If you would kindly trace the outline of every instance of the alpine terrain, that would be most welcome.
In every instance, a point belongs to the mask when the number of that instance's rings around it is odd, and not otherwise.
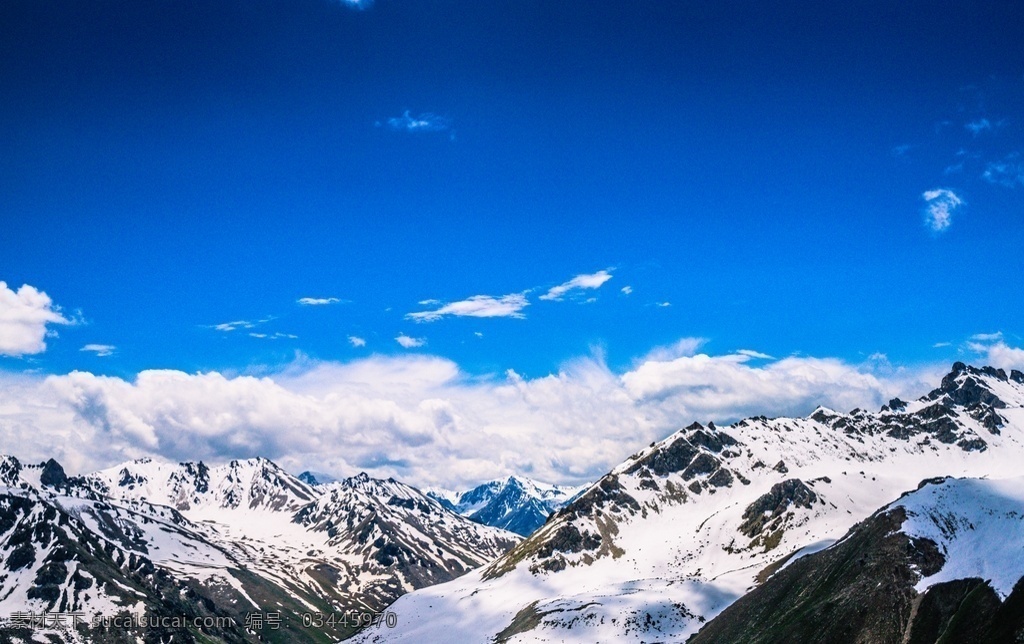
[[[725,428],[695,423],[637,452],[561,509],[529,538],[486,566],[450,582],[403,595],[390,609],[397,614],[398,628],[387,632],[364,631],[355,637],[358,642],[528,642],[684,641],[695,635],[698,642],[933,642],[1014,641],[1021,636],[1021,579],[1024,575],[1024,496],[1019,464],[1024,461],[1024,373],[956,364],[936,389],[912,403],[894,399],[875,413],[858,409],[844,413],[820,407],[806,418],[747,418]]]
[[[518,541],[517,535],[465,519],[405,484],[361,475],[325,485],[309,486],[265,459],[238,460],[212,469],[201,462],[172,464],[142,459],[82,477],[69,477],[53,459],[41,465],[26,465],[9,456],[0,459],[0,617],[0,641],[38,641],[39,637],[78,642],[167,641],[226,641],[331,642],[348,636],[405,592],[452,579],[500,555]],[[134,618],[135,623],[110,624],[114,616]]]
[[[510,475],[507,479],[493,480],[461,493],[444,490],[429,490],[426,494],[446,507],[464,516],[484,524],[505,529],[527,537],[543,524],[551,513],[565,505],[584,488],[550,485]]]

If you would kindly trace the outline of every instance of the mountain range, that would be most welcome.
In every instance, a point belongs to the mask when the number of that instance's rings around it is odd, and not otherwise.
[[[56,461],[27,466],[10,456],[0,459],[0,614],[0,641],[47,636],[63,642],[163,642],[173,632],[177,641],[224,641],[331,642],[350,635],[364,624],[340,615],[377,616],[401,594],[457,577],[506,551],[520,539],[517,535],[463,518],[408,485],[363,474],[325,485],[309,486],[266,459],[242,460],[211,468],[200,462],[175,464],[142,459],[82,477],[69,477]],[[119,615],[196,620],[199,625],[177,630],[140,625],[114,628],[102,620]],[[62,614],[64,623],[29,623],[30,615]],[[275,624],[253,622],[253,613],[273,615]]]
[[[397,628],[386,632],[358,633],[357,642],[626,642],[676,641],[717,642],[1010,642],[1024,637],[1022,602],[1024,503],[1020,465],[1024,460],[1024,373],[956,363],[937,388],[914,402],[894,399],[877,411],[816,409],[807,418],[748,418],[725,427],[695,423],[635,453],[555,513],[542,527],[498,559],[457,579],[404,595],[389,609],[397,615]]]
[[[523,536],[528,536],[545,523],[551,513],[559,509],[569,502],[574,495],[581,491],[582,487],[559,486],[540,483],[529,479],[511,476],[505,479],[498,479],[484,483],[467,491],[457,492],[440,489],[427,490],[426,494],[449,509],[478,522],[511,531]]]
[[[354,636],[354,642],[790,642],[998,643],[1024,640],[1024,477],[1024,373],[956,363],[937,388],[915,401],[891,400],[878,411],[816,409],[805,418],[746,418],[726,427],[695,423],[641,449],[593,484],[579,489],[548,486],[516,477],[491,481],[466,492],[427,491],[363,474],[332,482],[308,471],[296,478],[262,457],[214,466],[141,459],[83,476],[68,476],[57,461],[26,465],[13,456],[0,457],[0,641],[139,642],[331,642]],[[112,625],[101,618],[147,615],[148,624]],[[366,625],[341,615],[387,616],[387,624]],[[46,613],[82,623],[34,622]],[[184,626],[158,619],[189,619]]]

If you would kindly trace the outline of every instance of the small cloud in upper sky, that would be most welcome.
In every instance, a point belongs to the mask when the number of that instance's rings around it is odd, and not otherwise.
[[[993,123],[986,118],[982,118],[977,120],[966,123],[964,127],[974,135],[976,136],[983,132],[993,130]]]
[[[521,310],[530,304],[524,293],[518,293],[498,297],[485,295],[477,295],[464,300],[446,304],[434,310],[409,313],[404,317],[419,322],[429,322],[438,320],[445,316],[470,317],[502,317],[525,318]]]
[[[667,307],[671,307],[671,303],[667,301],[662,301],[664,302],[659,302],[655,303],[656,306],[664,308]]]
[[[297,300],[297,304],[308,306],[318,306],[334,304],[342,302],[340,298],[332,297],[322,298],[304,297]]]
[[[346,6],[354,9],[363,10],[370,8],[373,4],[373,0],[341,0],[342,4]]]
[[[248,334],[251,337],[261,339],[297,339],[298,337],[296,335],[278,332],[271,334],[252,332]]]
[[[921,194],[926,203],[925,214],[926,223],[935,233],[941,233],[948,229],[952,223],[953,213],[964,204],[963,200],[951,190],[941,188],[927,191]]]
[[[620,290],[623,294],[628,295],[632,293],[634,289],[630,286],[628,285],[623,287]]]
[[[116,347],[112,345],[98,344],[87,344],[81,348],[80,351],[85,352],[91,352],[100,357],[106,357],[111,355],[115,352]]]
[[[613,277],[608,270],[602,270],[592,274],[581,274],[562,284],[550,288],[547,292],[538,299],[545,300],[559,301],[568,293],[575,290],[586,289],[597,289]]]
[[[932,348],[942,348],[951,346],[952,343],[948,342],[938,342],[934,344],[933,343]]]
[[[1012,153],[999,162],[989,162],[986,167],[981,177],[990,183],[1001,185],[1010,188],[1020,185],[1024,186],[1024,166],[1019,153]]]
[[[239,320],[230,322],[212,325],[212,328],[219,331],[228,332],[238,329],[247,329],[255,327],[255,323],[244,320]]]
[[[387,124],[389,128],[396,131],[417,132],[437,132],[446,131],[451,128],[451,120],[445,117],[430,113],[421,114],[414,117],[407,109],[402,116],[389,118]]]
[[[416,338],[408,336],[403,333],[398,335],[395,339],[402,347],[407,349],[412,348],[421,347],[426,345],[426,340],[422,338]]]
[[[348,336],[348,340],[351,345],[356,348],[365,347],[367,343],[365,339],[357,336]]]
[[[484,334],[482,332],[476,331],[478,332],[474,332],[474,335],[479,338],[485,337],[484,336]]]
[[[751,350],[743,349],[736,351],[737,354],[745,356],[756,359],[774,359],[773,356],[763,353]]]
[[[52,336],[55,332],[47,329],[47,324],[74,325],[76,321],[65,317],[59,306],[55,305],[48,295],[32,286],[24,284],[16,291],[8,287],[6,282],[0,281],[0,355],[15,357],[41,353],[46,350],[45,338]]]

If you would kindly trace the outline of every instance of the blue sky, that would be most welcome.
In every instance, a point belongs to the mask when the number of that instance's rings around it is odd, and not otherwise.
[[[262,0],[86,3],[12,0],[0,4],[0,277],[12,294],[24,284],[45,293],[58,320],[33,318],[51,337],[10,339],[0,365],[7,376],[81,372],[131,381],[146,370],[265,375],[302,365],[432,357],[456,364],[462,379],[543,378],[586,356],[619,377],[680,339],[700,338],[699,351],[724,357],[745,349],[774,357],[825,357],[868,372],[883,359],[889,369],[925,370],[960,359],[984,363],[998,344],[1007,367],[1019,360],[1024,264],[1024,38],[1024,2],[879,3],[531,2]],[[574,279],[585,286],[545,295]],[[410,315],[441,310],[462,315]]]

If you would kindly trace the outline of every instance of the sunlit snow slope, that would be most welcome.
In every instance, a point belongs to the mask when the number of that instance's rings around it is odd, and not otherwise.
[[[570,503],[528,539],[491,564],[454,581],[405,595],[392,606],[400,625],[385,638],[371,632],[357,636],[357,641],[450,642],[533,642],[682,641],[785,564],[833,545],[854,525],[926,479],[941,476],[1006,478],[1018,474],[1024,455],[1024,374],[956,364],[936,390],[914,402],[892,401],[877,412],[858,410],[845,413],[819,408],[807,418],[749,418],[723,429],[696,423],[635,454]]]

